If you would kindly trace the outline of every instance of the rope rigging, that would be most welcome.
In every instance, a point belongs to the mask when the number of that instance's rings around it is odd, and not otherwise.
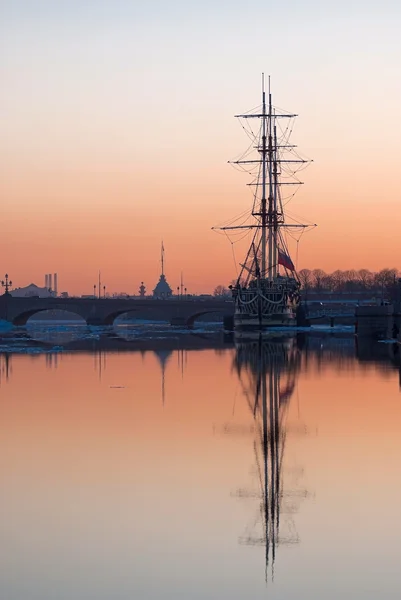
[[[278,274],[280,264],[285,272],[294,268],[290,258],[291,241],[296,243],[296,264],[298,264],[299,244],[302,235],[314,225],[302,223],[300,219],[287,211],[286,207],[294,197],[303,183],[298,176],[308,165],[311,161],[300,154],[294,144],[290,142],[294,129],[296,115],[290,114],[272,105],[270,91],[268,98],[268,113],[263,91],[263,103],[237,117],[241,127],[250,141],[246,149],[229,163],[237,170],[246,173],[253,178],[247,185],[251,187],[252,201],[248,209],[227,221],[222,225],[213,229],[224,234],[231,244],[238,280],[246,273],[246,281],[259,276],[265,278],[269,275],[266,266],[260,270],[260,265],[263,263],[267,245],[276,258],[269,258],[269,269]],[[247,255],[239,273],[235,253],[234,246],[247,240],[250,242]],[[257,120],[260,124],[257,130],[253,129],[252,120]],[[283,262],[280,251],[287,256],[287,267]]]

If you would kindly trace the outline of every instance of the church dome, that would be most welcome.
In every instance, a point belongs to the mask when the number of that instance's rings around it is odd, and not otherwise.
[[[172,290],[168,283],[164,274],[161,274],[158,282],[156,286],[153,291],[153,296],[156,298],[168,298],[172,296]]]

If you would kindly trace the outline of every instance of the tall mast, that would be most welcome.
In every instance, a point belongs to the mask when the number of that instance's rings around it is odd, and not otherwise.
[[[269,78],[269,102],[268,125],[268,159],[269,181],[269,198],[268,217],[269,239],[268,266],[268,277],[270,281],[273,279],[273,266],[274,264],[273,259],[274,239],[273,232],[274,210],[273,171],[272,173],[273,165],[273,150],[272,127],[272,98],[270,90],[270,76]]]
[[[256,159],[250,158],[248,149],[239,160],[228,161],[235,165],[250,165],[250,173],[254,166],[258,168],[256,180],[247,185],[256,186],[254,202],[251,214],[255,218],[255,222],[248,224],[231,225],[211,228],[223,231],[247,229],[257,229],[247,255],[245,264],[241,264],[242,269],[240,278],[245,268],[250,276],[271,281],[278,275],[278,246],[282,240],[278,233],[278,227],[307,229],[313,224],[289,223],[285,221],[281,200],[280,190],[282,185],[303,185],[295,176],[296,170],[292,169],[294,181],[280,181],[281,165],[302,165],[311,161],[303,159],[296,153],[285,155],[286,150],[290,152],[297,147],[290,143],[287,131],[279,133],[280,139],[278,141],[276,124],[278,119],[291,119],[298,115],[280,111],[273,108],[270,84],[270,75],[268,82],[268,98],[266,98],[264,74],[262,72],[262,109],[235,116],[241,119],[261,119],[258,135],[254,134],[251,128],[248,133],[252,134],[256,143],[255,147],[259,155]],[[254,252],[252,265],[248,265],[252,251]],[[281,156],[281,148],[285,152]]]
[[[277,199],[279,188],[277,166],[277,152],[278,148],[277,141],[277,132],[276,123],[274,120],[273,131],[273,151],[272,156],[273,200],[272,228],[271,232],[272,238],[272,249],[271,253],[272,267],[271,269],[272,273],[272,277],[276,277],[278,270],[278,241],[277,237],[278,227],[278,216]]]
[[[161,243],[161,265],[162,277],[164,274],[164,249],[163,240]]]
[[[262,248],[261,267],[261,273],[262,277],[266,277],[266,203],[266,157],[267,153],[266,140],[266,104],[264,84],[264,73],[262,73],[262,146],[261,150],[262,158],[262,188],[261,209],[262,231],[262,235],[261,244]],[[269,91],[269,98],[270,96],[270,90]],[[270,88],[270,82],[268,87]]]

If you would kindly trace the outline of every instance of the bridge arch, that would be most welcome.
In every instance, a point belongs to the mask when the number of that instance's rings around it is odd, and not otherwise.
[[[195,321],[201,316],[208,314],[213,314],[217,313],[221,314],[223,321],[224,313],[227,312],[222,309],[211,308],[209,309],[205,309],[194,314],[187,318],[186,323],[187,327],[189,328],[193,328]]]
[[[104,325],[113,325],[116,319],[121,316],[126,314],[133,313],[137,312],[137,309],[128,309],[124,308],[126,309],[121,309],[108,314],[104,317],[103,322]]]
[[[16,326],[21,326],[26,325],[29,319],[36,314],[44,312],[47,312],[51,310],[55,310],[73,315],[75,315],[86,322],[86,317],[78,312],[79,311],[69,309],[53,307],[49,308],[47,305],[46,307],[38,307],[22,312],[13,318],[12,323]]]

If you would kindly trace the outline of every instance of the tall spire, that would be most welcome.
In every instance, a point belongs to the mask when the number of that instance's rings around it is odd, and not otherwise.
[[[164,271],[164,244],[162,239],[161,244],[161,272],[160,276],[159,281],[153,291],[153,296],[159,298],[169,298],[172,294],[172,290],[166,280],[166,277]]]

